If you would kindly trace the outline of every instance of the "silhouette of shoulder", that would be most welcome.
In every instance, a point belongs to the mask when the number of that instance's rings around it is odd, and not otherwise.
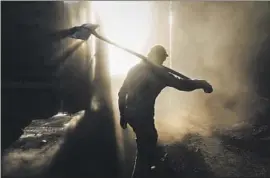
[[[140,72],[144,72],[147,67],[147,64],[146,64],[142,62],[141,62],[137,64],[130,69],[127,75],[127,77],[133,76],[135,74]]]

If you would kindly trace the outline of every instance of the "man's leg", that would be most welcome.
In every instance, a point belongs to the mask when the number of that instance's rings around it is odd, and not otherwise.
[[[149,166],[150,168],[148,161],[147,156],[145,156],[145,153],[142,153],[142,150],[138,148],[140,144],[138,144],[138,141],[137,143],[137,149],[136,156],[135,160],[132,174],[132,178],[148,178],[149,176],[148,177],[149,171]],[[137,141],[137,139],[135,140]]]
[[[158,137],[157,132],[154,125],[154,120],[152,119],[146,118],[143,123],[139,123],[137,122],[133,123],[131,122],[130,124],[134,131],[136,135],[137,139],[136,138],[137,146],[137,155],[132,176],[134,178],[141,177],[139,178],[149,177],[149,175],[151,171],[151,166],[154,166],[157,154],[157,139]]]

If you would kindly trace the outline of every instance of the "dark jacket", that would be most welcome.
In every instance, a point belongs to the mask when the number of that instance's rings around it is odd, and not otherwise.
[[[146,115],[153,117],[154,115],[154,109],[155,101],[160,92],[167,86],[175,88],[182,91],[192,91],[198,88],[197,84],[191,80],[187,80],[179,79],[170,74],[166,73],[155,67],[146,63],[141,62],[130,69],[124,82],[118,94],[119,98],[118,103],[119,105],[120,115],[123,116],[130,111],[134,111],[134,113],[143,113]]]

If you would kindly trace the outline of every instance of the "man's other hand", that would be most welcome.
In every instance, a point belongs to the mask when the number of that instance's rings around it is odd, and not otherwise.
[[[212,87],[207,81],[203,80],[199,80],[199,82],[201,86],[201,87],[204,91],[206,93],[212,93],[213,92],[213,88]]]
[[[121,117],[120,120],[120,125],[122,129],[126,129],[127,127],[127,123],[125,119],[126,118]]]

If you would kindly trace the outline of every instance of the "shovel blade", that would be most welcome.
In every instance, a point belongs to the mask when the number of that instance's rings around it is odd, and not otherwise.
[[[74,33],[70,35],[70,38],[78,39],[86,41],[87,40],[88,40],[94,30],[95,31],[99,26],[99,25],[87,23],[77,27],[73,27],[74,31]]]

